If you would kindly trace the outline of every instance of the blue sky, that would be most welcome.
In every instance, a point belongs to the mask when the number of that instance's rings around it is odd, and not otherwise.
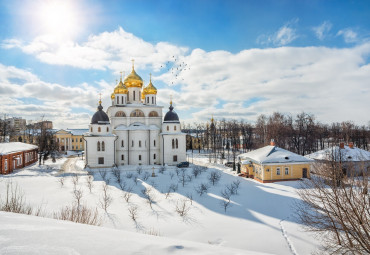
[[[369,103],[370,1],[152,1],[37,1],[0,1],[0,98],[2,102],[1,113],[36,120],[43,114],[54,122],[57,128],[87,127],[91,115],[95,110],[98,94],[102,92],[105,109],[110,105],[109,99],[120,71],[130,72],[131,58],[135,58],[136,71],[148,83],[149,73],[153,73],[153,83],[158,89],[158,102],[167,108],[170,95],[174,97],[175,109],[186,123],[205,121],[213,114],[216,119],[227,118],[243,119],[252,122],[261,114],[271,114],[274,110],[294,115],[302,111],[312,113],[323,123],[351,120],[359,124],[368,124]],[[176,67],[185,62],[190,69],[172,74],[171,67]]]

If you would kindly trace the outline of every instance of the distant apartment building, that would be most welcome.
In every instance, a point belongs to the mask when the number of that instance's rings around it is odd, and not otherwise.
[[[35,124],[36,129],[53,129],[53,125],[52,121],[44,120],[46,121],[40,121],[36,123]]]
[[[68,151],[80,151],[84,150],[84,146],[83,133],[89,132],[88,131],[88,129],[63,129],[56,131],[54,135],[57,143],[58,143],[59,147],[59,151],[63,152]]]
[[[14,132],[15,133],[20,133],[20,132],[25,130],[26,128],[26,120],[20,117],[15,117],[6,119],[5,120],[7,124]]]

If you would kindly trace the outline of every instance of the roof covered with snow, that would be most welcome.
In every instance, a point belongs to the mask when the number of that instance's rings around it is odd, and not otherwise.
[[[340,150],[339,146],[334,146],[329,148],[315,152],[306,156],[307,158],[319,160],[330,160],[334,159],[336,161],[370,161],[370,152],[356,147],[351,148],[348,146],[344,146],[344,148]]]
[[[312,162],[312,160],[303,156],[297,154],[281,148],[279,147],[269,145],[253,151],[239,155],[238,158],[243,161],[250,161],[261,164],[278,163],[308,163]]]
[[[16,152],[24,151],[29,150],[36,149],[39,147],[35,145],[18,142],[11,142],[9,143],[0,143],[0,155],[8,154]]]

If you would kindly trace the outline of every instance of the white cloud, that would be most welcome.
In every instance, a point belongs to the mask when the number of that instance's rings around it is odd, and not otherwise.
[[[323,40],[327,35],[331,29],[332,28],[332,24],[328,21],[324,21],[321,25],[312,28],[316,36],[319,40]]]
[[[345,29],[338,31],[337,35],[339,36],[343,36],[345,42],[348,43],[353,43],[357,41],[358,40],[358,36],[356,32],[351,29],[347,28],[348,29]]]
[[[112,32],[106,32],[96,35],[92,35],[88,37],[87,41],[80,44],[70,41],[62,41],[52,34],[39,36],[27,44],[17,39],[12,39],[4,40],[1,46],[6,49],[13,48],[19,48],[27,54],[35,55],[41,62],[57,65],[65,65],[84,69],[113,70],[116,72],[123,70],[130,70],[130,59],[135,58],[137,68],[144,68],[148,66],[156,71],[168,60],[174,55],[183,55],[189,50],[184,47],[179,47],[166,42],[161,42],[154,44],[145,41],[125,31],[120,27]]]
[[[284,26],[280,27],[278,31],[273,34],[267,35],[262,35],[257,38],[257,42],[263,45],[267,45],[271,44],[279,46],[283,46],[288,44],[290,43],[299,37],[294,27],[295,25],[298,21],[298,19],[295,19],[286,23]]]

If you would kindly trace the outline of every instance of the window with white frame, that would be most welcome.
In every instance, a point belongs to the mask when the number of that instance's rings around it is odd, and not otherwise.
[[[5,171],[9,170],[8,169],[8,163],[7,159],[5,159],[4,166]]]
[[[285,175],[289,175],[289,168],[287,167],[285,167]]]
[[[280,175],[280,167],[277,167],[276,170],[276,175]]]

